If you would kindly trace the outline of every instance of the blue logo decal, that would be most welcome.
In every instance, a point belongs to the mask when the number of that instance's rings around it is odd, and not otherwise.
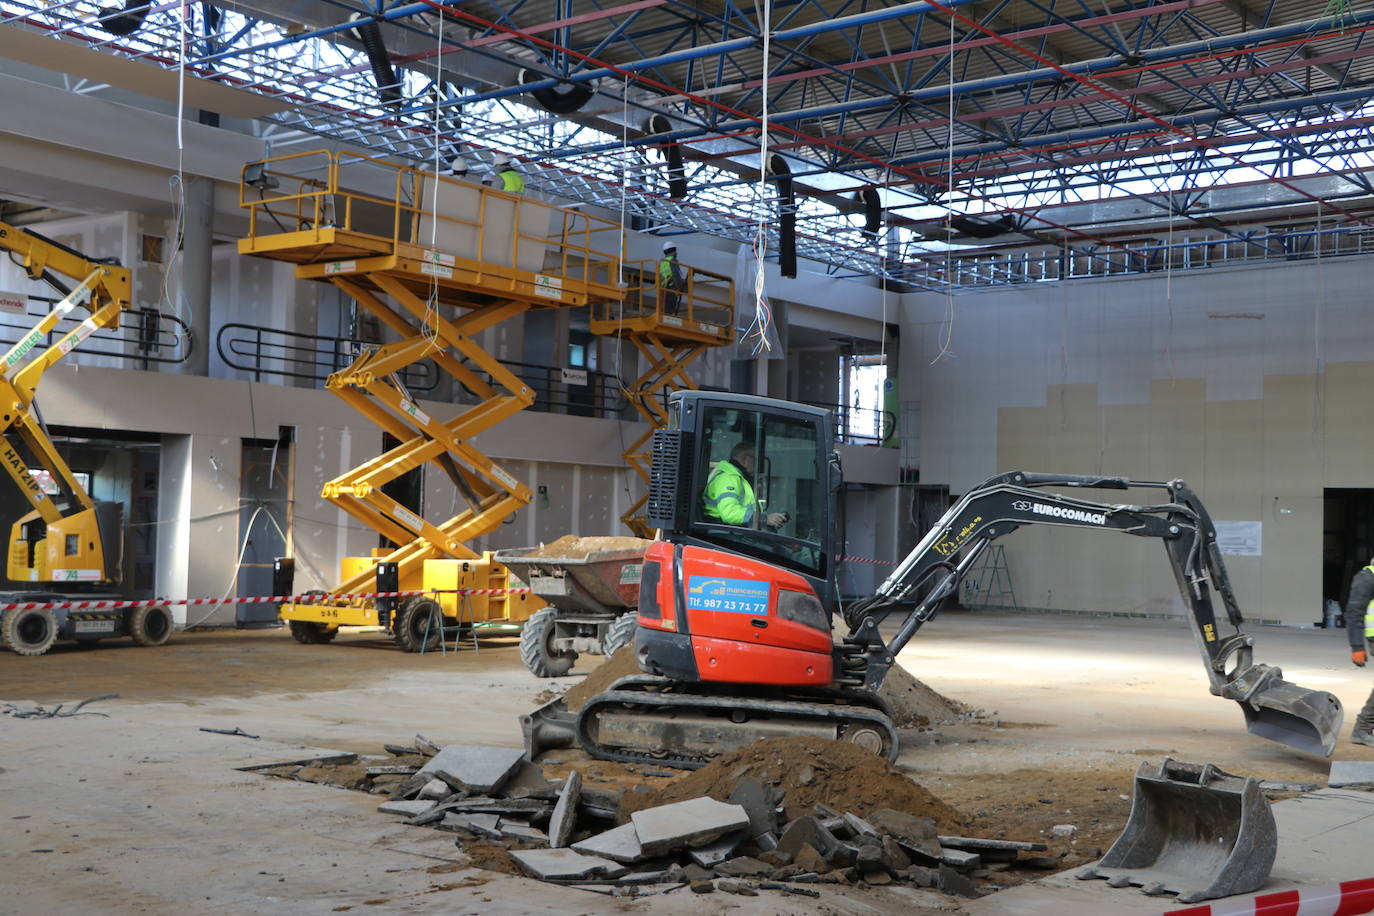
[[[700,610],[743,613],[762,616],[768,613],[770,590],[770,583],[743,579],[689,576],[687,606],[689,610]]]

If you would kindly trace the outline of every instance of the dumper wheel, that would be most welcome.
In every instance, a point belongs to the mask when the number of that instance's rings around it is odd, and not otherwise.
[[[631,611],[617,617],[609,626],[603,641],[603,654],[609,657],[624,646],[633,642],[635,632],[637,628],[637,611]]]
[[[557,608],[545,607],[532,615],[523,625],[520,644],[521,656],[528,669],[538,677],[557,677],[567,675],[571,670],[578,655],[572,651],[558,652],[553,649],[552,640],[556,632],[556,622]]]
[[[174,623],[170,610],[165,606],[156,605],[137,607],[130,612],[127,622],[130,637],[136,645],[148,647],[163,645],[167,642],[174,628]]]
[[[296,641],[304,645],[326,644],[332,641],[338,634],[338,628],[330,628],[325,624],[317,622],[293,620],[289,622],[291,634]]]
[[[6,613],[2,624],[5,644],[17,654],[27,656],[37,656],[46,653],[55,643],[58,633],[58,626],[56,618],[52,611],[47,609],[12,610]]]
[[[426,652],[438,649],[443,635],[444,620],[437,601],[430,597],[415,596],[405,600],[395,613],[392,621],[393,637],[397,645],[406,652]]]

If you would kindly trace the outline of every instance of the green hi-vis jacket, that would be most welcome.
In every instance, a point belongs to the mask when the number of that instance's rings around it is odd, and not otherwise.
[[[703,498],[705,516],[733,525],[742,525],[753,522],[756,503],[753,488],[741,471],[728,461],[720,461],[710,474]]]
[[[505,169],[498,174],[502,181],[502,190],[514,194],[522,194],[525,190],[525,181],[522,175],[518,172],[512,169]]]
[[[1365,649],[1365,640],[1374,640],[1374,564],[1360,570],[1352,579],[1350,591],[1345,608],[1345,616],[1349,643],[1353,650]]]

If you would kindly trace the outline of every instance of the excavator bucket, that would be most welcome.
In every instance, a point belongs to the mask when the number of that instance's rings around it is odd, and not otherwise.
[[[1146,894],[1176,894],[1182,904],[1255,891],[1267,880],[1278,850],[1274,817],[1257,779],[1232,776],[1209,764],[1188,764],[1167,758],[1157,767],[1147,762],[1141,764],[1135,776],[1132,810],[1124,830],[1099,863],[1087,867],[1077,874],[1080,879],[1103,878],[1112,887],[1140,886]]]
[[[1243,709],[1249,733],[1308,752],[1328,757],[1333,753],[1340,733],[1343,717],[1343,708],[1338,698],[1328,692],[1304,688],[1283,679],[1279,669],[1256,665],[1256,669],[1266,668],[1257,685],[1244,699],[1237,699]]]

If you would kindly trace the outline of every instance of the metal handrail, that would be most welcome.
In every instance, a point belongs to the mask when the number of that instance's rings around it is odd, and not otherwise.
[[[221,327],[215,341],[221,360],[230,368],[251,374],[255,382],[268,378],[292,378],[323,384],[330,375],[351,365],[362,351],[379,343],[238,323],[227,323]],[[597,371],[506,361],[503,365],[533,389],[536,397],[531,410],[616,419],[629,406],[617,377]],[[430,359],[424,359],[406,368],[401,379],[411,392],[432,392],[438,387],[439,371]],[[586,384],[565,378],[565,373],[586,374]],[[473,366],[479,376],[490,382],[489,374]]]
[[[891,438],[896,428],[896,417],[892,411],[875,408],[865,408],[808,400],[801,403],[830,410],[835,414],[837,441],[848,444],[881,445]]]
[[[122,312],[119,326],[99,329],[76,352],[75,356],[97,356],[138,362],[142,369],[153,363],[178,364],[186,362],[195,347],[188,323],[177,317],[151,308],[136,308]],[[0,346],[8,347],[17,343],[33,330],[33,322],[23,322],[17,314],[12,317],[0,312]],[[44,338],[42,346],[47,348],[82,322],[82,318],[73,315],[59,319],[57,324]],[[132,345],[136,350],[99,348],[97,341],[114,341],[126,347]],[[29,302],[39,302],[51,306],[59,301],[54,298],[28,295]],[[25,312],[27,317],[36,318],[48,315],[52,308]],[[171,356],[159,355],[171,351]]]

